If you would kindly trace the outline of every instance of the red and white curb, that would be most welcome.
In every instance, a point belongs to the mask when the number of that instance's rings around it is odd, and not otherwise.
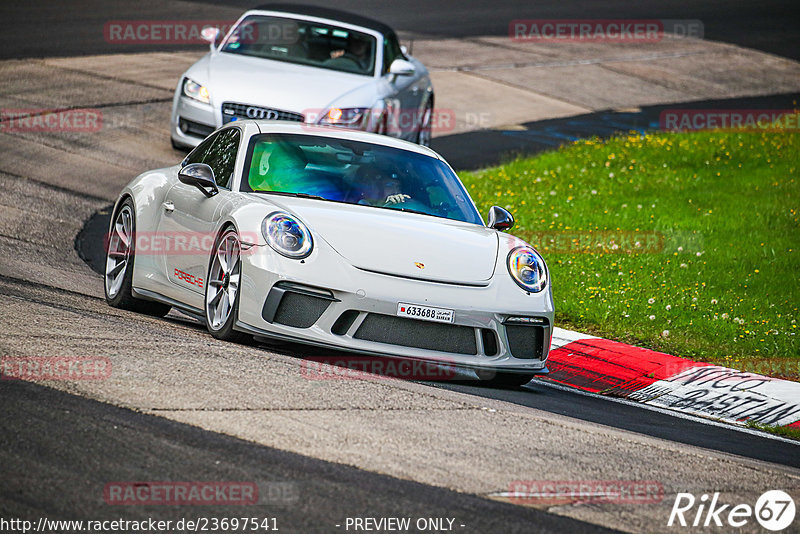
[[[749,421],[770,425],[800,428],[800,383],[775,378],[699,362],[555,327],[548,363],[550,373],[544,379],[589,392],[618,397],[689,414],[741,425]]]

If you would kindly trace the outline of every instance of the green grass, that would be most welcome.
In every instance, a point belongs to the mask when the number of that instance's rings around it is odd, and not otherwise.
[[[800,291],[800,183],[800,132],[697,132],[626,136],[605,140],[585,140],[545,154],[474,173],[460,174],[483,214],[494,204],[510,209],[518,222],[511,232],[529,241],[541,251],[549,265],[557,314],[555,324],[699,360],[796,380],[800,375],[800,345],[797,326]]]
[[[796,440],[800,440],[800,429],[788,427],[769,425],[762,424],[754,421],[747,421],[746,426],[750,428]]]

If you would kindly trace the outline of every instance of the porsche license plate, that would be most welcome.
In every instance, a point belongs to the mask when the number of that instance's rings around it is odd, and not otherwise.
[[[397,309],[397,316],[443,323],[454,323],[454,310],[448,309],[417,305],[405,303],[399,303]]]

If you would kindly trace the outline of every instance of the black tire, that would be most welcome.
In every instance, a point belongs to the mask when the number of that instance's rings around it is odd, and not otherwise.
[[[186,145],[178,143],[171,137],[170,140],[172,148],[179,151],[184,153],[188,152],[190,147],[187,147]]]
[[[379,119],[379,122],[375,133],[382,135],[388,135],[388,117],[384,112]]]
[[[528,383],[534,378],[535,374],[531,373],[522,373],[496,372],[493,378],[486,379],[481,382],[484,385],[496,387],[504,387],[509,388],[516,387],[520,387]]]
[[[422,146],[430,147],[432,135],[432,128],[433,100],[432,98],[426,103],[418,130],[416,143]],[[427,125],[424,124],[425,118],[430,112],[430,117]]]
[[[212,254],[209,260],[204,295],[204,310],[206,325],[210,334],[217,339],[237,343],[248,343],[252,339],[250,335],[233,329],[238,316],[240,297],[240,292],[237,286],[233,304],[230,308],[230,312],[225,322],[220,326],[215,328],[212,320],[209,316],[209,309],[208,298],[209,288],[212,287],[212,277],[217,277],[213,271],[215,258],[217,255],[217,251],[224,238],[231,234],[235,236],[238,243],[238,235],[232,226],[228,226],[222,230],[215,241]],[[238,265],[239,273],[241,273],[241,258],[240,256],[241,248],[239,248],[239,255],[237,261],[237,265],[232,268],[233,271]]]
[[[135,265],[135,210],[131,198],[126,198],[114,213],[106,246],[106,259],[104,279],[104,292],[107,303],[113,307],[163,318],[170,310],[171,306],[162,303],[134,298],[132,291],[132,278]],[[117,245],[124,243],[115,229],[119,219],[124,212],[129,215],[129,243],[124,257],[125,263],[120,281],[110,274],[113,268],[119,265],[120,253]],[[118,288],[115,282],[119,283]]]

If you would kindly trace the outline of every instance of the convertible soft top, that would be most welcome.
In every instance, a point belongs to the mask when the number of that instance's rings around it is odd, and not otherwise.
[[[259,10],[281,12],[289,14],[296,14],[316,17],[339,21],[359,26],[381,32],[386,37],[392,37],[396,38],[394,30],[384,23],[365,17],[348,12],[335,9],[308,5],[298,4],[275,3],[260,5],[252,10]]]

